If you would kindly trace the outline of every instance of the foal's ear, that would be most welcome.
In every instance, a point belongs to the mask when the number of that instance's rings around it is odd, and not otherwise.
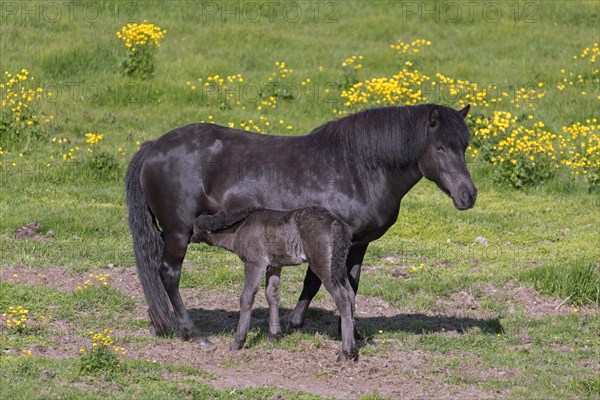
[[[470,108],[470,104],[467,104],[463,109],[459,110],[459,113],[464,117],[462,118],[466,118],[468,114]]]
[[[429,124],[432,128],[437,126],[439,122],[439,108],[436,104],[430,111],[429,114]]]

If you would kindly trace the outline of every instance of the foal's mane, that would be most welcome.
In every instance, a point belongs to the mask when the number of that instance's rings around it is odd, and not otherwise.
[[[313,130],[308,136],[325,152],[341,152],[348,162],[358,163],[370,169],[382,168],[391,169],[405,168],[415,164],[423,151],[427,140],[427,127],[431,110],[436,106],[432,104],[425,105],[366,109],[357,113],[329,122]],[[458,113],[445,107],[439,106],[440,123],[452,128],[438,130],[443,133],[454,131],[456,127],[464,124]]]

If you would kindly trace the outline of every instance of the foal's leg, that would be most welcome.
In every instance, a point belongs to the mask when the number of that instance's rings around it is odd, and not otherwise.
[[[189,235],[183,234],[169,234],[165,233],[162,259],[159,271],[161,279],[171,302],[177,320],[179,332],[183,340],[198,339],[198,343],[202,346],[209,345],[210,343],[207,338],[201,336],[199,331],[195,326],[191,320],[180,295],[179,286],[182,265],[187,249]]]
[[[332,282],[329,271],[323,273],[330,276],[324,275],[321,276],[323,284],[332,297],[340,313],[341,323],[342,345],[342,351],[338,357],[337,362],[345,362],[351,360],[358,361],[358,351],[356,347],[354,335],[353,306],[353,294],[347,278],[342,285]]]
[[[244,288],[240,297],[240,315],[237,332],[234,341],[230,347],[231,350],[240,350],[244,345],[250,325],[251,313],[254,300],[259,288],[262,277],[265,275],[266,265],[258,263],[253,263],[247,262],[245,265]]]
[[[304,286],[297,304],[291,316],[288,326],[289,330],[299,329],[304,325],[305,315],[312,300],[320,288],[321,281],[309,266],[304,282]],[[349,281],[354,295],[357,292],[360,278],[360,273],[362,264],[368,245],[364,245],[351,248],[346,261],[346,265],[348,272]],[[361,336],[355,329],[354,335],[357,340],[362,340]],[[341,329],[341,320],[339,328]],[[353,308],[354,310],[354,301]]]
[[[269,267],[266,274],[266,287],[265,294],[269,307],[269,339],[278,339],[281,335],[281,329],[279,315],[279,306],[280,296],[279,289],[281,268]]]

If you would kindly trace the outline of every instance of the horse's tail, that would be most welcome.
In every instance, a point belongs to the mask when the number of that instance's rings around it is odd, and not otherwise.
[[[201,231],[215,232],[229,227],[245,219],[254,212],[260,210],[260,208],[247,208],[235,210],[229,213],[221,212],[214,215],[202,214],[195,219],[194,226],[194,231],[200,230]]]
[[[159,270],[163,248],[163,239],[157,228],[153,215],[148,206],[142,190],[140,179],[144,157],[153,142],[148,142],[143,144],[139,151],[134,155],[127,170],[125,182],[129,225],[133,239],[133,245],[138,273],[148,307],[149,314],[155,333],[160,335],[177,332],[177,325],[174,314],[170,307],[170,301],[159,274]]]
[[[331,271],[333,283],[343,285],[347,277],[347,271],[346,260],[350,247],[352,237],[349,228],[342,222],[336,219],[332,223],[332,229],[333,239],[332,250]]]

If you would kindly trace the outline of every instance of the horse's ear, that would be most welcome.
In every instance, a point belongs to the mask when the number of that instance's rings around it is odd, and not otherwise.
[[[462,118],[466,118],[468,114],[470,108],[470,104],[467,104],[463,109],[459,110],[459,113],[464,117]]]
[[[437,126],[439,122],[439,108],[436,104],[430,111],[429,116],[429,124],[432,128]]]

